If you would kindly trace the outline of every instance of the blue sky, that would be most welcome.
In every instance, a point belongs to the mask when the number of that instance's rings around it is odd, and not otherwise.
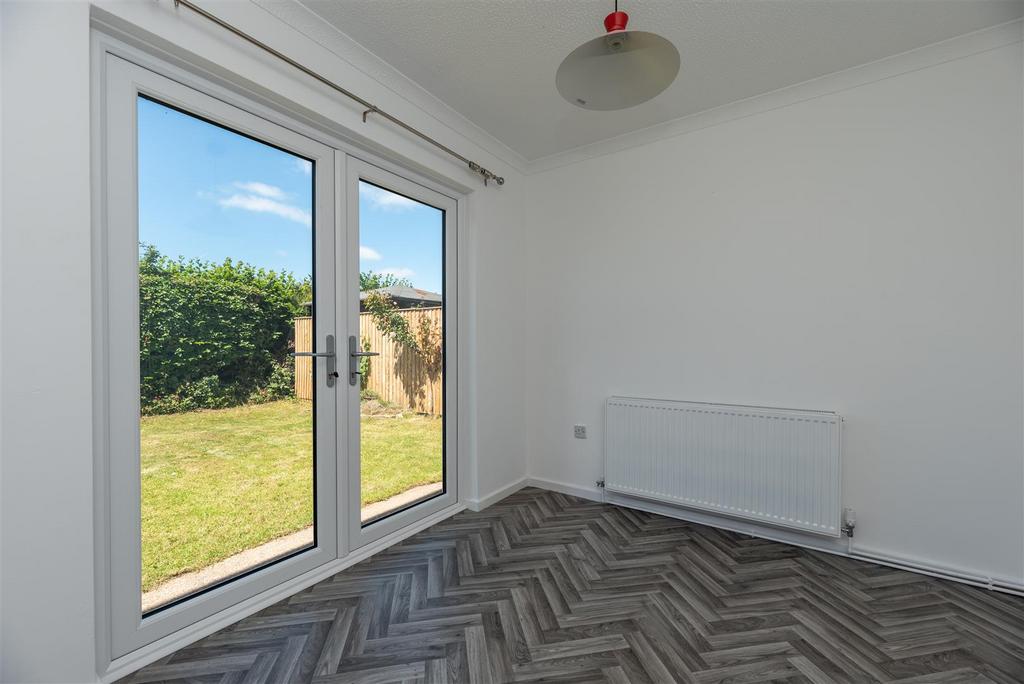
[[[162,254],[220,262],[227,257],[269,269],[289,271],[301,279],[312,273],[312,162],[179,112],[141,97],[138,104],[139,138],[139,241],[154,245]],[[360,270],[393,273],[410,279],[414,286],[440,293],[442,266],[442,211],[362,182],[360,186]]]

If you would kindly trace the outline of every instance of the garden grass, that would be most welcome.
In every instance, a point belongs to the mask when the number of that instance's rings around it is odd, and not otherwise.
[[[312,525],[311,403],[305,401],[285,400],[259,405],[142,418],[142,580],[144,592],[181,573],[201,569],[241,551]],[[441,419],[408,414],[402,417],[362,417],[363,505],[380,501],[418,485],[441,481]]]

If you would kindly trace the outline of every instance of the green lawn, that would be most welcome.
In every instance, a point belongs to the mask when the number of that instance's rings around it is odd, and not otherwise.
[[[202,568],[236,553],[308,526],[312,521],[311,417],[310,402],[287,400],[267,404],[142,418],[142,590],[149,590],[177,574]],[[403,417],[364,417],[362,421],[363,505],[383,500],[417,485],[441,480],[441,419],[410,414]]]

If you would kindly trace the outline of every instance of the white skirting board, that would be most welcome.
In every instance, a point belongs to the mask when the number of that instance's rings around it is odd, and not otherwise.
[[[466,501],[466,507],[470,510],[476,512],[483,510],[509,496],[526,486],[529,481],[524,477],[506,486],[499,488],[488,494],[476,499],[471,499]]]
[[[581,486],[538,478],[527,478],[525,485],[587,499],[645,511],[756,537],[851,558],[1006,593],[1024,596],[1024,581],[1007,577],[989,577],[966,570],[856,546],[855,539],[850,545],[845,541],[833,540],[818,535],[797,533],[716,515],[606,492],[602,488]]]

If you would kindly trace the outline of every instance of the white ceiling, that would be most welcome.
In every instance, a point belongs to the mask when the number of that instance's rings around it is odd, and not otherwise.
[[[588,111],[569,105],[555,90],[555,72],[562,59],[579,44],[603,32],[602,20],[612,8],[612,0],[300,0],[304,5],[512,149],[531,160],[705,110],[1020,17],[1024,12],[1024,0],[620,0],[620,8],[630,14],[630,29],[658,32],[673,41],[681,54],[681,69],[675,84],[656,98],[635,108],[613,112]]]

